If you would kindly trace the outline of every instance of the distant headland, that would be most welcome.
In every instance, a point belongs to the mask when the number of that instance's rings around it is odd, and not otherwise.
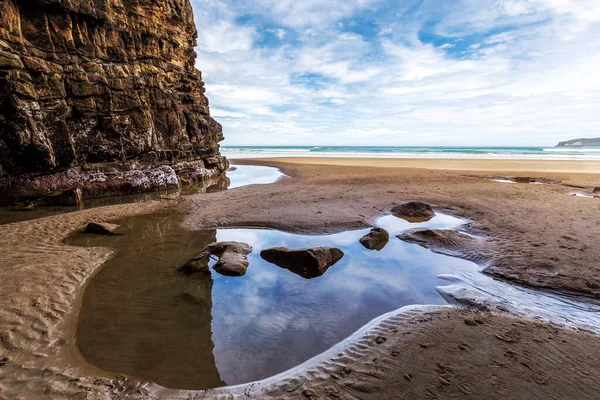
[[[600,138],[580,138],[578,139],[574,139],[566,141],[561,142],[555,147],[587,147],[596,146],[600,147]]]

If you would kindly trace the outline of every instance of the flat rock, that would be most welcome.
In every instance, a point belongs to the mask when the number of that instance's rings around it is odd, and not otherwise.
[[[397,235],[398,238],[406,242],[417,244],[436,253],[452,256],[476,262],[485,262],[489,257],[485,249],[485,241],[458,231],[446,229],[427,229],[421,230],[413,231]]]
[[[407,220],[411,222],[423,222],[429,220],[435,216],[435,212],[430,205],[425,203],[416,201],[413,201],[394,206],[391,211],[394,216]]]
[[[345,255],[340,249],[333,247],[320,247],[301,249],[290,249],[283,247],[275,247],[261,251],[261,257],[265,260],[278,266],[287,269],[296,274],[306,279],[314,278],[323,275],[328,269],[339,261]]]
[[[89,222],[85,229],[84,233],[94,234],[101,235],[120,235],[115,231],[121,226],[105,222],[95,223],[97,222]]]
[[[362,245],[366,248],[371,250],[375,250],[379,251],[385,247],[389,240],[389,233],[385,229],[381,228],[373,228],[369,233],[364,236],[359,240]]]

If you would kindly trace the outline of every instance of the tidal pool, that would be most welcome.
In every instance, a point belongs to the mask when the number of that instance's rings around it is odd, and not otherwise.
[[[88,361],[105,370],[138,376],[172,388],[203,389],[248,382],[268,377],[293,367],[333,346],[376,317],[408,304],[446,304],[435,288],[443,282],[436,276],[466,269],[477,271],[477,266],[467,261],[435,254],[416,245],[404,243],[393,236],[382,251],[368,251],[357,241],[368,229],[319,236],[303,235],[263,229],[229,229],[188,231],[180,227],[181,216],[165,213],[128,218],[121,221],[123,236],[101,237],[77,233],[67,239],[68,244],[86,246],[104,246],[114,248],[116,253],[90,281],[85,290],[77,331],[77,341],[80,351]],[[254,247],[247,274],[241,277],[224,277],[211,270],[211,275],[184,275],[176,270],[214,240],[247,242]],[[260,259],[260,249],[276,246],[298,248],[324,245],[338,246],[346,255],[322,276],[307,279]],[[446,216],[437,216],[431,224],[457,226],[461,220]]]

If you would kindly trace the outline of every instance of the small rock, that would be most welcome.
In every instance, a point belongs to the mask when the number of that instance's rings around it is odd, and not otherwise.
[[[251,246],[247,244],[239,242],[216,242],[207,246],[203,252],[196,258],[203,257],[208,257],[211,255],[219,257],[218,261],[213,268],[216,272],[226,276],[240,276],[245,275],[249,264],[247,257],[253,250]]]
[[[332,247],[321,247],[302,249],[290,249],[283,247],[276,247],[261,251],[261,257],[265,260],[278,266],[286,269],[306,279],[314,278],[323,275],[328,269],[339,261],[345,255],[340,249]]]
[[[536,181],[536,179],[535,178],[527,177],[515,177],[513,180],[518,183],[535,183]]]
[[[120,235],[116,231],[120,226],[118,225],[104,222],[100,223],[91,222],[85,227],[84,233],[94,234],[101,235]]]
[[[430,205],[425,203],[413,201],[394,206],[391,211],[394,216],[407,220],[410,222],[423,222],[429,220],[435,216],[435,212]]]
[[[389,233],[385,229],[379,228],[373,228],[368,234],[364,236],[359,240],[362,245],[366,248],[371,250],[375,250],[379,251],[385,247],[389,240]]]
[[[593,193],[598,194],[600,194],[600,187],[596,187],[595,189],[594,187]]]
[[[1,367],[5,366],[8,362],[8,358],[3,358],[1,359],[0,360],[0,367]]]
[[[186,274],[192,274],[200,272],[206,273],[210,273],[209,268],[209,258],[210,260],[209,254],[203,253],[195,257],[179,268],[179,272],[180,271]]]

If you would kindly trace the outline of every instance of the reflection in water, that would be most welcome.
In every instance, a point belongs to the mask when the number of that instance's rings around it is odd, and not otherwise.
[[[395,238],[380,252],[368,251],[358,241],[369,229],[346,232],[333,235],[307,236],[271,230],[229,229],[215,230],[190,232],[182,229],[174,215],[156,214],[131,218],[121,221],[124,235],[117,237],[96,237],[77,233],[68,239],[68,243],[89,246],[111,246],[118,252],[90,282],[86,290],[77,332],[77,341],[84,358],[103,369],[143,377],[169,387],[201,389],[247,382],[267,377],[291,368],[331,347],[377,316],[408,304],[445,304],[435,287],[443,282],[436,275],[466,269],[476,271],[476,266],[468,262],[432,253],[418,246],[405,243]],[[249,255],[249,269],[244,277],[225,277],[212,271],[211,275],[199,274],[190,276],[177,272],[178,268],[202,251],[206,245],[215,241],[241,241],[253,246],[254,252]],[[261,259],[260,250],[276,246],[295,247],[338,246],[346,255],[322,276],[308,280]]]
[[[561,323],[569,323],[600,332],[600,306],[507,284],[481,274],[476,264],[463,260],[433,253],[417,245],[405,243],[392,236],[388,245],[379,252],[368,251],[358,241],[369,229],[317,236],[301,235],[272,230],[234,229],[187,231],[180,227],[178,215],[164,213],[121,220],[124,236],[102,237],[74,233],[67,243],[88,246],[107,246],[117,249],[116,254],[89,283],[85,293],[77,331],[77,342],[82,353],[88,361],[106,370],[142,377],[172,388],[203,389],[248,382],[268,377],[293,367],[333,346],[376,317],[405,305],[420,304],[445,304],[445,300],[475,299],[476,304],[498,305],[513,312]],[[253,247],[246,276],[226,277],[217,273],[186,275],[176,270],[216,240],[245,242]],[[307,280],[287,270],[265,261],[260,257],[260,250],[278,246],[296,248],[331,246],[340,248],[346,254],[322,276]],[[394,217],[381,217],[376,224],[388,228],[391,236],[412,228],[455,228],[462,222],[455,218],[439,214],[426,224],[410,224]]]
[[[214,364],[211,336],[212,280],[209,275],[189,276],[174,272],[174,267],[185,263],[207,245],[215,240],[215,230],[191,232],[179,228],[180,219],[171,214],[155,214],[121,221],[124,236],[102,236],[76,234],[68,239],[66,243],[87,246],[108,246],[117,250],[114,256],[98,274],[91,279],[85,292],[77,330],[77,343],[85,358],[102,369],[143,377],[171,387],[196,387],[196,381],[211,387],[224,385]]]
[[[86,199],[81,206],[53,206],[39,207],[28,211],[16,210],[12,207],[0,207],[0,225],[10,223],[34,219],[76,211],[83,209],[119,204],[134,203],[152,200],[172,199],[182,196],[201,193],[211,193],[253,184],[264,184],[273,183],[285,175],[278,169],[273,167],[240,165],[235,167],[235,170],[227,171],[226,177],[218,176],[212,178],[201,184],[196,184],[189,186],[184,186],[176,190],[151,192],[124,196],[115,196],[93,199]]]

